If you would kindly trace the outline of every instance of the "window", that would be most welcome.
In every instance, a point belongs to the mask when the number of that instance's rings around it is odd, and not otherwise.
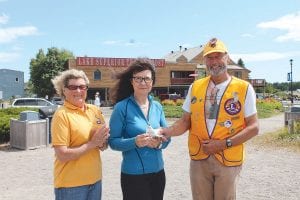
[[[98,68],[95,72],[94,70],[94,80],[101,80],[101,72]]]
[[[19,82],[19,78],[17,76],[15,80],[17,82]]]
[[[194,71],[172,71],[171,74],[171,78],[190,78],[189,76],[190,74],[194,74]]]
[[[14,105],[16,106],[20,106],[25,105],[25,101],[23,100],[19,100],[15,101]]]
[[[234,76],[238,78],[242,78],[242,72],[240,71],[235,71],[234,74]]]
[[[51,106],[54,105],[54,104],[44,99],[40,98],[18,98],[17,100],[16,98],[12,104],[12,107],[35,107],[39,108],[47,106]]]

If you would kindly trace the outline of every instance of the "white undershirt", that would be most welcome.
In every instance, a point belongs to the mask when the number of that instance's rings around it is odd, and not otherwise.
[[[249,84],[249,88],[248,86],[245,102],[245,108],[244,117],[246,118],[256,113],[257,112],[256,107],[256,95],[254,90],[251,84]],[[225,90],[231,79],[229,79],[219,84],[215,85],[211,82],[210,83],[210,87],[215,87],[218,89],[217,96],[216,101],[217,99],[217,104],[219,105],[222,96],[225,91]],[[182,107],[185,112],[191,113],[190,109],[191,101],[191,92],[192,84],[189,88],[188,93]],[[207,119],[206,117],[206,122],[209,133],[210,136],[211,134],[216,122],[216,119]]]

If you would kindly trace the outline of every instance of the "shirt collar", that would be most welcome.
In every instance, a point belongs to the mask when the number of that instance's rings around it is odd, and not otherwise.
[[[64,102],[64,106],[68,108],[68,109],[75,110],[80,110],[82,109],[72,104],[66,100]],[[90,106],[89,105],[85,103],[85,105],[83,105],[87,108],[85,109],[89,109]]]

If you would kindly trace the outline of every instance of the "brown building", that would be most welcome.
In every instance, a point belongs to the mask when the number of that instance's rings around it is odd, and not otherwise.
[[[158,96],[162,94],[176,93],[185,98],[190,84],[196,79],[206,76],[205,66],[203,63],[202,46],[192,48],[177,51],[173,51],[161,59],[152,59],[152,60],[156,66],[156,82],[153,88],[154,95]],[[75,59],[69,59],[68,64],[69,68],[81,69],[86,73],[90,81],[88,93],[88,99],[93,101],[95,92],[100,92],[101,100],[107,102],[108,100],[108,96],[109,88],[113,86],[115,82],[113,78],[113,72],[117,72],[125,69],[135,58],[114,58],[92,57],[78,57]],[[245,80],[248,80],[250,71],[248,69],[238,66],[231,59],[228,68],[228,72],[232,75]]]

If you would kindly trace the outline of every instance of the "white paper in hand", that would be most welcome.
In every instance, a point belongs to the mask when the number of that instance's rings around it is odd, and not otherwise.
[[[159,129],[153,129],[149,124],[146,130],[146,132],[152,136],[153,137],[162,137],[162,135],[158,134]]]

